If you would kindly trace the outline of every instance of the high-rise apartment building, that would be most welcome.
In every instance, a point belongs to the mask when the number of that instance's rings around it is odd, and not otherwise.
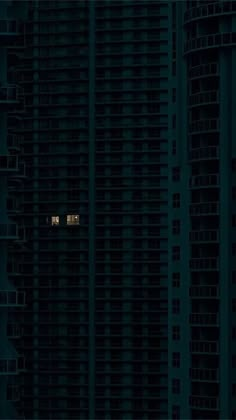
[[[172,170],[172,180],[169,192],[170,213],[169,224],[169,330],[170,334],[169,359],[169,391],[168,396],[169,418],[220,419],[236,419],[236,385],[235,374],[236,364],[235,341],[235,301],[235,255],[236,251],[235,236],[235,164],[236,160],[235,131],[236,18],[236,1],[189,1],[176,3],[177,34],[176,39],[177,64],[176,69],[176,126],[174,132],[176,136],[176,152],[170,159]]]
[[[0,417],[34,419],[123,419],[236,419],[236,317],[236,276],[234,231],[236,227],[236,149],[235,145],[236,1],[81,0],[0,1],[0,192],[0,268],[1,272]]]
[[[26,294],[26,306],[23,313],[23,336],[16,344],[17,349],[25,354],[26,372],[22,378],[22,396],[17,409],[27,419],[148,419],[167,418],[167,242],[168,120],[168,65],[169,61],[168,38],[168,3],[156,1],[85,1],[35,0],[28,3],[28,17],[25,27],[25,51],[18,53],[14,66],[16,80],[25,90],[25,115],[15,126],[15,134],[23,136],[22,146],[27,178],[18,193],[24,197],[24,222],[28,242],[18,255],[22,263],[22,281]]]

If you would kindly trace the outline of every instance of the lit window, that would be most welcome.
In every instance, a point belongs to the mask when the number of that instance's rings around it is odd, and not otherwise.
[[[59,225],[59,216],[52,216],[51,219],[51,225]]]
[[[79,215],[67,215],[67,225],[79,225],[80,223],[80,219]]]

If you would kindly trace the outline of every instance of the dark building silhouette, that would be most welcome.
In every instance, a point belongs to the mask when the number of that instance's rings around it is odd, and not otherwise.
[[[236,277],[234,231],[236,224],[235,201],[236,195],[235,102],[234,98],[236,67],[236,1],[80,0],[0,1],[0,192],[0,268],[1,272],[0,419],[82,419],[86,420],[211,419],[236,419],[235,345]]]

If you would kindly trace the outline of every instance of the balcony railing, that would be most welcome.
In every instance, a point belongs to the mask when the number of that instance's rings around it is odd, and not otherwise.
[[[16,134],[10,133],[7,137],[7,142],[9,150],[19,151],[20,149],[20,144],[22,140],[22,136]]]
[[[0,175],[3,174],[5,175],[14,172],[16,173],[17,172],[19,168],[18,163],[18,156],[14,155],[1,155],[0,158]]]
[[[194,149],[191,150],[189,154],[189,159],[192,160],[198,161],[199,160],[210,160],[219,158],[219,148],[216,146],[210,146],[208,147],[202,147]]]
[[[189,319],[191,324],[202,325],[217,325],[219,322],[219,318],[218,314],[214,313],[191,313]]]
[[[7,374],[12,375],[10,374],[16,375],[18,372],[18,367],[17,358],[11,359],[12,358],[6,359],[1,359],[0,357],[0,375],[9,375]]]
[[[10,338],[17,338],[21,337],[22,333],[22,329],[19,324],[13,323],[7,325],[7,336]]]
[[[199,230],[197,231],[191,231],[189,234],[189,238],[191,242],[214,242],[219,240],[219,231],[217,230]]]
[[[216,286],[194,286],[190,287],[190,296],[193,298],[218,298],[219,296],[219,288]]]
[[[193,408],[200,409],[198,408],[209,410],[214,410],[219,409],[219,403],[217,398],[211,397],[192,396],[194,395],[190,396],[189,401],[190,406]]]
[[[16,104],[22,102],[24,97],[24,92],[22,88],[16,85],[10,85],[2,86],[0,83],[0,106],[3,110],[2,106],[6,107],[8,105]]]
[[[4,290],[0,290],[0,308],[3,307],[7,307],[24,306],[25,304],[25,293],[20,291]]]
[[[211,63],[207,64],[203,64],[196,66],[193,67],[189,69],[189,78],[194,78],[206,76],[208,77],[211,76],[215,76],[219,74],[219,68],[218,63]]]
[[[0,224],[0,240],[5,240],[11,239],[16,240],[18,237],[18,227],[16,223],[7,223],[3,224],[4,223]]]
[[[207,381],[215,381],[219,380],[219,377],[217,369],[198,368],[193,368],[189,369],[190,376],[192,380]]]
[[[194,188],[209,187],[214,187],[219,186],[219,175],[217,174],[207,174],[205,175],[199,175],[190,177],[189,184],[189,185],[191,188],[196,187]]]
[[[202,257],[200,258],[192,258],[190,261],[190,269],[195,271],[208,270],[218,270],[219,268],[219,262],[218,258],[212,258]]]
[[[185,24],[189,23],[193,20],[216,16],[223,14],[227,14],[236,13],[236,3],[233,1],[225,1],[221,2],[216,2],[211,4],[207,4],[196,7],[194,7],[186,11],[184,15],[184,20]]]
[[[236,45],[236,34],[235,32],[232,32],[228,33],[219,33],[211,35],[206,35],[196,38],[190,40],[186,42],[184,48],[184,52],[185,54],[198,51],[205,49],[212,48],[226,47],[229,46]]]
[[[7,386],[7,400],[10,401],[15,401],[15,402],[20,400],[20,389],[17,385],[9,384]]]
[[[15,402],[20,401],[21,394],[20,387],[16,385],[12,384],[8,384],[7,387],[7,400],[9,401],[13,401]]]
[[[216,341],[210,341],[204,340],[206,341],[191,341],[190,346],[190,352],[201,353],[218,353],[219,351],[219,343]]]
[[[208,132],[217,131],[219,130],[219,120],[217,119],[200,119],[202,120],[197,120],[191,123],[189,127],[189,131],[192,133]]]
[[[199,106],[213,104],[217,104],[219,101],[219,96],[218,92],[214,91],[209,91],[207,92],[203,92],[191,95],[190,94],[189,101],[189,105],[193,107],[194,106]]]
[[[219,213],[219,203],[217,202],[202,202],[204,203],[192,204],[190,207],[190,214],[193,216],[201,215],[199,216],[206,215],[218,215]]]

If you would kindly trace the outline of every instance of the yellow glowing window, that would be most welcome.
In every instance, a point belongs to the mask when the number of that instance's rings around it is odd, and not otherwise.
[[[80,223],[80,219],[79,215],[67,215],[67,225],[79,225]]]
[[[59,216],[52,216],[51,219],[51,225],[59,225]]]

